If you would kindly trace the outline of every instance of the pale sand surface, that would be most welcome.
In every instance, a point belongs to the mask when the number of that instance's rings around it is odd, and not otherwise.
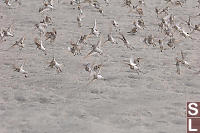
[[[186,54],[187,59],[197,71],[200,67],[200,40],[195,40],[185,39],[177,34],[176,36],[181,40],[174,50],[169,49],[161,53],[158,47],[147,46],[140,40],[150,33],[158,37],[164,37],[157,31],[158,27],[156,23],[160,22],[156,17],[153,7],[165,7],[165,2],[161,0],[146,0],[146,7],[143,7],[144,13],[143,18],[147,27],[146,30],[141,30],[134,36],[125,34],[128,39],[136,49],[131,51],[126,48],[121,41],[116,45],[106,45],[103,49],[106,55],[101,58],[104,62],[104,66],[102,70],[102,75],[107,79],[104,81],[98,80],[87,86],[89,74],[85,72],[82,64],[90,62],[100,58],[93,56],[84,61],[83,56],[87,54],[91,48],[89,46],[84,48],[81,56],[74,56],[66,50],[69,45],[69,40],[79,40],[80,35],[88,34],[96,17],[98,27],[105,38],[109,31],[110,21],[114,18],[119,24],[123,33],[129,32],[132,25],[132,21],[137,18],[138,14],[129,13],[128,7],[121,7],[123,0],[112,0],[111,5],[106,7],[103,0],[102,1],[105,16],[103,16],[87,4],[82,8],[86,16],[83,20],[83,27],[78,29],[76,18],[78,13],[77,9],[74,10],[67,0],[55,5],[56,10],[46,13],[52,17],[55,23],[52,27],[56,27],[58,34],[54,45],[47,43],[44,44],[47,49],[46,57],[41,51],[37,50],[33,43],[34,37],[38,36],[37,30],[34,30],[34,24],[38,23],[45,15],[38,14],[38,10],[42,4],[42,0],[24,0],[22,6],[12,5],[17,8],[8,9],[2,1],[0,4],[0,14],[4,17],[0,20],[1,28],[6,27],[13,23],[15,37],[6,39],[8,40],[0,45],[0,132],[5,133],[115,133],[184,133],[186,130],[186,101],[200,101],[200,75],[191,70],[181,67],[181,75],[176,75],[175,58],[182,49]],[[194,8],[197,4],[196,0],[188,0],[186,4],[182,7],[178,7],[170,8],[169,12],[176,16],[177,21],[187,20],[188,15],[193,15],[198,13],[200,9]],[[138,75],[130,70],[123,62],[128,61],[131,54],[144,58],[141,62],[141,69],[145,74]],[[55,69],[48,68],[48,63],[52,58],[54,54],[59,63],[65,64],[62,73],[57,74]],[[24,69],[30,72],[27,79],[20,73],[14,72],[12,68],[12,64],[21,64],[25,59],[25,64]],[[20,52],[17,47],[5,52],[13,43],[24,35],[26,36],[25,44],[25,48]],[[93,44],[97,42],[98,38],[92,38],[87,41]],[[192,19],[192,23],[199,24],[200,17]],[[192,36],[199,39],[200,32],[195,32]],[[186,26],[185,30],[190,30]],[[113,36],[118,36],[115,32]]]

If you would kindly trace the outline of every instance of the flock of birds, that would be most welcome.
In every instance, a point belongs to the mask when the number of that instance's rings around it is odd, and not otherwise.
[[[146,26],[143,18],[144,14],[143,10],[146,5],[145,0],[127,0],[123,0],[122,8],[126,7],[130,9],[129,13],[133,13],[138,15],[139,19],[133,21],[133,28],[125,33],[123,33],[117,21],[113,19],[110,23],[110,32],[105,40],[103,37],[103,33],[98,29],[98,23],[96,19],[94,19],[94,25],[90,28],[91,32],[85,35],[81,35],[79,39],[75,42],[71,41],[70,46],[66,49],[75,56],[82,56],[82,50],[85,46],[89,44],[87,39],[93,37],[98,39],[97,44],[92,44],[91,49],[83,58],[85,59],[95,55],[99,57],[104,56],[103,47],[108,43],[115,45],[125,44],[123,45],[132,51],[136,48],[130,43],[126,37],[126,35],[136,35],[139,30],[145,30]],[[165,50],[172,49],[176,48],[177,39],[175,34],[180,36],[183,38],[187,38],[191,40],[197,40],[200,38],[193,38],[192,34],[200,32],[200,24],[192,25],[191,19],[194,18],[200,17],[200,13],[192,16],[188,16],[188,20],[181,23],[176,23],[176,16],[168,12],[171,7],[178,6],[184,8],[184,4],[186,4],[188,0],[164,0],[166,3],[166,7],[162,8],[157,8],[153,9],[157,18],[159,23],[157,24],[160,34],[164,34],[165,36],[163,39],[157,38],[150,34],[142,39],[144,44],[150,46],[159,48],[161,53]],[[41,50],[46,56],[47,54],[46,49],[43,44],[43,39],[44,37],[46,42],[48,39],[52,45],[55,41],[57,36],[57,32],[55,28],[52,28],[52,31],[46,31],[47,27],[53,23],[52,18],[47,15],[43,20],[33,26],[38,30],[39,37],[34,38],[34,43],[37,49]],[[103,9],[102,4],[96,0],[71,0],[69,4],[73,5],[73,9],[77,9],[79,13],[77,17],[77,24],[79,28],[84,28],[83,21],[86,16],[82,8],[86,3],[93,8],[99,12],[99,15],[105,15]],[[89,72],[90,76],[90,80],[89,83],[99,79],[106,79],[102,76],[101,71],[104,63],[96,63],[92,62],[92,63],[83,64],[85,71]],[[175,57],[176,73],[181,74],[180,66],[187,67],[188,69],[192,69],[192,65],[185,59],[184,51],[180,49],[180,57]],[[42,7],[39,8],[39,13],[44,14],[47,12],[53,12],[55,9],[55,2],[61,3],[61,0],[44,0]],[[143,73],[140,68],[140,61],[144,58],[138,57],[134,58],[131,54],[130,60],[124,63],[131,68],[130,69],[134,71],[138,74]],[[7,28],[1,29],[0,34],[0,40],[2,44],[5,41],[10,37],[14,37],[12,30],[12,24]],[[49,62],[49,67],[56,69],[58,73],[62,72],[63,65],[56,61],[55,57]],[[24,42],[27,38],[22,37],[14,43],[9,49],[15,47],[19,47],[19,50],[22,50],[25,46]],[[18,67],[14,65],[14,70],[23,74],[27,77],[28,75],[28,71],[24,70],[24,63]],[[11,7],[15,3],[22,4],[21,0],[5,0],[6,6]],[[109,0],[104,0],[105,4],[108,9],[113,2]],[[189,33],[184,30],[182,26],[183,24],[188,26],[190,30]],[[113,34],[112,28],[118,35],[117,37],[113,37],[112,32]],[[200,0],[197,0],[198,5],[194,8],[200,8]]]

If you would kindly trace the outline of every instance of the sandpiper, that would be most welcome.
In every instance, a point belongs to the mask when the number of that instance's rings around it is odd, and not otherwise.
[[[47,27],[48,26],[46,22],[44,20],[38,24],[35,24],[35,27],[39,30],[40,34],[41,37],[43,34],[44,34]]]
[[[161,24],[162,22],[163,27],[169,28],[170,27],[170,23],[168,22],[168,18],[167,20],[165,16],[164,18],[160,19],[162,20]]]
[[[121,39],[126,47],[130,49],[131,50],[135,49],[133,48],[135,47],[131,46],[129,42],[121,32],[119,34],[122,36],[118,38]]]
[[[81,24],[82,18],[79,16],[77,16],[78,27],[79,27],[83,26]]]
[[[104,13],[102,7],[98,9],[98,12],[104,16]]]
[[[80,4],[80,0],[71,0],[70,3],[71,5]]]
[[[159,15],[160,14],[165,13],[167,16],[168,14],[169,6],[168,6],[164,8],[160,11]]]
[[[174,58],[176,59],[176,70],[177,68],[176,73],[180,75],[180,59],[179,61],[178,57]]]
[[[53,6],[54,2],[54,0],[47,0],[47,1],[48,3]],[[46,1],[46,0],[43,0],[45,1]]]
[[[87,44],[87,42],[86,41],[89,36],[90,35],[81,35],[80,39],[78,41],[79,44]]]
[[[194,27],[192,32],[190,33],[193,33],[195,31],[199,31],[200,33],[200,24],[196,24],[198,25],[194,25],[196,26]]]
[[[86,16],[82,13],[82,9],[81,11],[80,9],[81,13],[79,13],[79,15],[77,17],[78,26],[81,27],[82,26],[81,21],[82,23],[82,19]]]
[[[50,61],[49,67],[53,68],[54,66],[59,74],[59,72],[62,72],[61,66],[63,65],[61,64],[59,64],[55,59],[55,58],[54,56],[51,62]]]
[[[169,21],[170,24],[173,25],[175,24],[175,16],[172,14],[170,14]]]
[[[138,74],[139,76],[139,72],[141,72],[139,68],[139,63],[140,59],[143,59],[139,57],[135,59],[131,56],[131,59],[130,57],[129,63],[125,63],[130,66],[130,69],[135,70]]]
[[[144,20],[142,19],[138,19],[137,21],[133,21],[133,25],[137,28],[140,29],[144,29],[145,27]]]
[[[100,64],[94,64],[93,66],[93,70],[96,72],[98,72],[102,69],[103,65],[102,63]]]
[[[111,42],[113,44],[118,44],[118,42],[113,38],[112,33],[109,33],[107,36],[107,40],[103,43],[106,44],[107,42]]]
[[[176,62],[177,74],[181,75],[180,74],[180,64],[184,65],[185,66],[189,69],[191,69],[191,68],[190,64],[186,61],[182,50],[181,51],[181,58],[180,60],[177,56],[175,59],[176,59]]]
[[[191,17],[190,15],[188,18],[188,21],[185,21],[187,25],[191,32],[192,27],[191,18]]]
[[[87,84],[89,84],[94,81],[97,80],[104,80],[105,79],[101,74],[101,69],[99,69],[96,71],[93,70],[93,68],[90,72],[90,77],[91,79],[89,83]]]
[[[0,37],[0,42],[6,41],[4,34],[2,31],[2,30],[1,28]]]
[[[40,41],[37,37],[36,39],[35,37],[34,42],[37,47],[36,48],[43,51],[45,54],[46,55],[47,54],[46,51],[45,47],[44,47],[41,39]]]
[[[141,5],[145,5],[144,6],[146,5],[144,0],[140,0],[137,2]]]
[[[99,2],[95,0],[96,1],[93,0],[92,6],[96,8],[97,9],[99,9],[101,6]]]
[[[91,31],[90,36],[92,34],[96,36],[97,38],[100,34],[100,33],[97,28],[96,24],[96,20],[95,18],[94,25],[91,29],[90,27]]]
[[[166,16],[161,19],[163,24],[168,28],[174,25],[175,23],[175,16],[172,14],[170,14]]]
[[[176,40],[174,37],[170,37],[169,41],[167,43],[168,46],[173,49],[175,48],[175,44]]]
[[[114,20],[111,21],[111,22],[114,27],[116,30],[116,31],[120,31],[119,24]]]
[[[11,25],[5,30],[3,30],[2,35],[4,37],[14,37],[13,33],[12,35],[12,30]]]
[[[75,56],[76,55],[80,55],[81,54],[80,50],[82,49],[82,45],[83,44],[79,43],[79,41],[76,43],[75,43],[71,41],[70,42],[70,43],[72,47],[68,47],[68,51],[70,52]]]
[[[200,8],[200,0],[197,0],[198,4],[196,7]]]
[[[98,1],[93,1],[93,2],[92,6],[98,10],[98,12],[102,14],[103,16],[103,11],[102,7]]]
[[[130,30],[132,31],[126,32],[133,35],[135,35],[137,33],[137,29],[139,28],[135,27],[134,27]]]
[[[102,63],[100,64],[91,63],[93,64],[89,63],[86,63],[88,64],[83,64],[84,68],[85,66],[85,71],[89,72],[93,71],[98,72],[102,67],[103,66]]]
[[[152,34],[151,34],[149,35],[148,36],[144,38],[144,42],[149,45],[153,45],[155,48],[156,44],[154,40],[154,38]]]
[[[24,49],[25,44],[24,43],[25,37],[21,37],[23,38],[20,38],[20,40],[15,42],[11,47],[11,48],[15,46],[19,46],[19,47],[21,51],[23,47]]]
[[[180,33],[183,37],[193,39],[190,35],[189,33],[184,30],[183,29]]]
[[[47,1],[48,2],[44,1],[43,6],[44,7],[39,8],[39,13],[41,13],[45,11],[52,10],[54,9],[53,5],[52,0],[51,0]]]
[[[136,12],[141,16],[139,17],[143,16],[144,12],[143,14],[143,9],[139,7],[137,7],[136,10]]]
[[[5,41],[6,41],[4,34],[2,31],[2,29],[0,29],[0,42]]]
[[[169,6],[166,7],[162,9],[158,9],[156,6],[155,11],[155,12],[157,16],[157,18],[160,14],[165,13],[165,15],[168,15]]]
[[[163,40],[159,39],[158,43],[159,43],[161,53],[162,52],[167,49],[165,48],[164,47],[163,42],[164,38]]]
[[[92,68],[92,65],[89,63],[85,64],[82,65],[85,67],[85,71],[87,72],[91,72]]]
[[[43,22],[48,25],[52,25],[53,23],[52,18],[48,16],[47,16],[43,19],[44,20],[40,22],[43,23]]]
[[[94,53],[98,53],[100,55],[104,54],[103,53],[102,48],[101,50],[102,44],[102,38],[101,36],[97,44],[96,45],[92,45],[92,50],[83,58],[86,58],[90,56],[90,55]]]
[[[195,17],[199,17],[200,15],[200,14],[199,12],[196,16],[195,14]]]
[[[181,35],[186,38],[188,38],[192,39],[192,38],[189,33],[188,33],[179,26],[177,24],[172,27],[180,33],[180,35]]]
[[[181,49],[181,63],[188,68],[191,69],[191,67],[189,63],[185,60],[185,57],[183,51]]]
[[[144,29],[145,28],[145,24],[143,19],[138,19],[138,26],[142,27]]]
[[[175,6],[179,6],[183,7],[183,2],[179,1],[181,0],[177,0],[173,3]]]
[[[156,6],[155,8],[155,12],[157,16],[158,19],[159,11],[159,10]]]
[[[159,30],[162,34],[163,29],[164,31],[165,25],[162,23],[164,22],[160,22],[159,24],[158,22],[158,32]]]
[[[174,35],[171,29],[171,28],[166,27],[164,28],[163,28],[165,36],[173,37]]]
[[[23,69],[24,65],[24,63],[19,67],[18,67],[14,65],[13,66],[14,71],[16,71],[20,73],[25,74],[25,77],[27,77],[28,72]]]
[[[130,0],[124,0],[124,5],[122,6],[127,6],[132,8],[132,1]]]
[[[55,41],[57,33],[54,27],[51,32],[46,32],[45,36],[47,41],[49,39],[50,39],[50,43],[53,43]]]
[[[106,4],[107,7],[110,3],[110,1],[109,0],[105,0],[104,1]]]
[[[176,24],[172,27],[179,32],[183,31],[182,30],[182,28],[177,24]]]
[[[8,6],[11,6],[10,1],[11,0],[5,0],[5,4]]]

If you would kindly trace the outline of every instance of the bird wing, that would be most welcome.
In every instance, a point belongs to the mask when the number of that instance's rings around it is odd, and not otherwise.
[[[24,65],[24,61],[20,67],[21,70],[23,70]]]
[[[5,0],[5,3],[8,4],[9,2],[9,0]]]
[[[48,4],[53,5],[53,0],[48,0]]]
[[[176,59],[176,66],[177,72],[176,70],[177,74],[181,75],[180,74],[180,63],[178,59]]]
[[[16,71],[19,69],[14,63],[12,66],[15,72]]]
[[[130,45],[128,41],[126,41],[125,40],[124,45],[131,50],[136,49],[134,47]]]
[[[55,28],[52,29],[52,30],[54,34],[57,34],[57,32]]]
[[[18,41],[16,41],[9,49],[17,45],[18,45]]]
[[[38,40],[40,39],[36,38],[35,37],[34,42],[37,46],[38,47],[42,46],[41,45],[40,43],[42,42]]]
[[[103,38],[102,35],[101,35],[96,47],[97,47],[101,48],[103,44],[102,43]]]
[[[94,50],[90,51],[84,58],[86,58],[90,56],[94,51]]]
[[[181,49],[181,54],[182,60],[186,59],[184,57],[183,51]]]
[[[91,79],[87,85],[90,85],[93,81],[97,80],[93,78],[92,81]]]
[[[119,34],[121,35],[123,41],[126,41],[126,39],[124,35],[120,32]]]
[[[12,26],[11,24],[7,29],[7,32],[11,32]]]
[[[90,76],[89,74],[90,78],[94,78],[92,77],[97,74],[95,71],[91,70],[90,72]]]
[[[22,45],[23,43],[23,42],[25,39],[25,37],[22,37],[22,39],[21,37],[19,41]]]
[[[94,27],[92,28],[96,29],[96,18],[94,22]]]
[[[134,66],[135,62],[134,64],[134,60],[132,56],[130,58],[130,65]]]

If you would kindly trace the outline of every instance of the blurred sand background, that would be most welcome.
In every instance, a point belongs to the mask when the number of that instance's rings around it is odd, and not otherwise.
[[[1,28],[14,24],[14,37],[6,39],[8,40],[0,45],[0,132],[5,133],[112,133],[184,133],[186,130],[186,118],[185,113],[186,101],[200,101],[200,75],[192,70],[181,67],[181,75],[176,75],[175,57],[180,54],[180,50],[185,51],[187,60],[197,71],[200,67],[200,49],[199,32],[195,32],[192,36],[198,40],[185,39],[179,35],[180,42],[174,50],[169,49],[161,53],[159,47],[146,46],[141,40],[150,33],[158,37],[164,37],[158,30],[157,22],[159,22],[154,11],[155,6],[161,8],[166,6],[164,0],[145,0],[147,6],[143,7],[144,14],[143,18],[147,27],[145,30],[141,30],[134,36],[126,34],[127,38],[136,49],[131,51],[126,48],[121,41],[115,45],[108,44],[103,48],[106,55],[100,58],[93,56],[84,61],[83,56],[86,55],[91,48],[89,46],[83,49],[81,56],[74,56],[67,51],[67,46],[70,46],[69,42],[78,40],[81,35],[89,33],[95,18],[97,21],[97,26],[105,38],[109,31],[110,22],[113,18],[118,22],[123,34],[131,30],[133,20],[137,19],[138,15],[134,13],[129,13],[128,7],[121,7],[123,0],[111,0],[110,6],[105,6],[104,1],[99,1],[102,3],[105,16],[102,15],[87,4],[84,4],[83,11],[86,16],[83,20],[83,27],[79,28],[76,21],[78,13],[77,9],[73,9],[68,0],[61,0],[59,4],[55,2],[55,10],[42,14],[37,13],[42,4],[42,0],[23,0],[21,7],[14,3],[10,10],[1,0],[0,5],[0,15],[4,17],[0,20]],[[46,57],[41,51],[37,50],[33,43],[34,37],[38,37],[38,31],[34,29],[34,25],[42,20],[46,14],[53,18],[54,24],[49,30],[54,26],[58,33],[56,40],[54,44],[44,43],[47,50]],[[107,79],[104,81],[98,80],[87,86],[89,74],[84,71],[83,64],[94,60],[101,60],[104,64],[102,75]],[[186,4],[182,7],[176,7],[170,8],[169,12],[175,15],[177,21],[187,20],[189,15],[196,15],[200,10],[199,8],[194,8],[197,4],[196,0],[188,0]],[[131,70],[124,64],[124,60],[128,61],[131,54],[136,57],[140,57],[144,58],[141,62],[141,68],[144,73],[139,75]],[[48,63],[54,55],[58,62],[64,64],[62,73],[57,74],[55,69],[48,68]],[[30,73],[27,79],[21,74],[13,71],[12,64],[21,64],[25,59],[25,64],[24,68]],[[26,36],[25,47],[21,52],[17,47],[6,51],[4,51],[23,35]],[[87,41],[91,43],[97,43],[98,39],[94,37]],[[192,23],[199,24],[200,17],[192,19]],[[189,30],[186,25],[185,30]],[[113,36],[117,36],[114,32]]]

